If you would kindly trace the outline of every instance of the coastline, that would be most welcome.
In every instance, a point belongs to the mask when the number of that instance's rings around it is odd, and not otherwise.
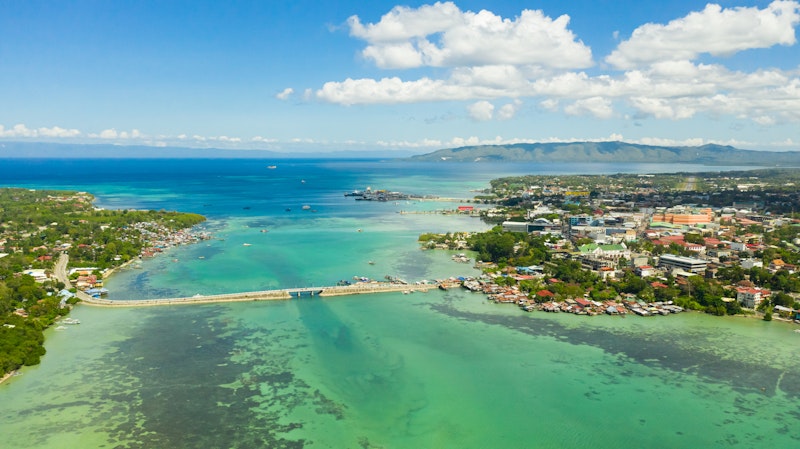
[[[148,239],[149,248],[160,248],[159,250],[151,253],[148,257],[155,257],[159,255],[163,255],[164,251],[173,247],[196,244],[204,240],[210,239],[211,235],[201,231],[193,232],[197,225],[191,227],[175,230],[162,235],[160,234]],[[102,276],[104,283],[110,279],[113,275],[119,271],[127,268],[133,264],[142,262],[146,247],[139,255],[117,266],[109,268],[103,271]]]
[[[18,374],[19,371],[17,370],[13,370],[0,377],[0,385],[4,383],[5,381]]]
[[[120,265],[119,266],[107,269],[103,274],[103,282],[107,281],[112,275],[118,271],[126,268],[136,262],[142,261],[138,256],[137,258],[133,258]]]

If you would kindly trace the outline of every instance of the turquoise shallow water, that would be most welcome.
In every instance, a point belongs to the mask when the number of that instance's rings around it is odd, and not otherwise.
[[[372,295],[322,299],[138,309],[76,308],[73,313],[83,324],[60,331],[49,330],[43,363],[0,385],[0,434],[8,448],[261,448],[265,447],[370,448],[620,448],[757,448],[797,446],[800,420],[800,363],[795,355],[800,338],[788,324],[690,314],[648,319],[539,314],[487,303],[483,296],[455,290]],[[155,169],[180,173],[179,167],[129,166],[126,177],[50,178],[48,186],[73,186],[98,193],[100,202],[108,206],[205,209],[217,240],[178,249],[116,276],[108,283],[117,298],[203,294],[334,282],[357,275],[381,278],[388,273],[412,280],[468,274],[470,267],[452,262],[446,252],[421,252],[414,243],[419,232],[486,228],[482,223],[466,218],[436,215],[400,215],[396,211],[441,207],[428,204],[358,204],[344,199],[342,192],[367,185],[410,191],[414,187],[445,196],[464,196],[492,173],[464,181],[461,173],[384,168],[382,163],[359,162],[351,168],[314,161],[293,174],[259,173],[267,163],[210,167],[199,164],[171,185],[151,175]],[[305,202],[314,205],[316,214],[298,209]],[[203,180],[222,171],[212,184]]]

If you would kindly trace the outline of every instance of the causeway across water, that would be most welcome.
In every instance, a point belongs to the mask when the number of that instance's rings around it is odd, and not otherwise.
[[[85,304],[104,306],[120,306],[124,307],[187,304],[199,304],[233,302],[285,300],[297,298],[318,296],[322,297],[391,292],[401,292],[424,291],[438,287],[431,284],[410,284],[390,282],[365,282],[347,285],[282,289],[211,295],[198,295],[190,297],[161,298],[157,299],[113,300],[93,297],[81,291],[76,292],[78,297]],[[70,288],[71,284],[66,272],[68,257],[62,254],[56,263],[55,274],[58,279],[65,284],[66,288]]]
[[[85,304],[104,306],[121,306],[125,307],[138,306],[149,306],[187,304],[200,304],[233,302],[283,300],[317,296],[324,297],[389,292],[397,292],[426,291],[437,286],[428,284],[364,283],[352,285],[304,288],[284,289],[212,295],[200,295],[188,297],[130,300],[112,300],[92,297],[83,292],[78,292],[79,298]]]

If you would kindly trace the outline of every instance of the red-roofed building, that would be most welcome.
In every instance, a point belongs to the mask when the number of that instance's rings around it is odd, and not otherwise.
[[[684,236],[682,235],[669,235],[661,237],[661,240],[669,241],[670,242],[679,243],[684,242]]]
[[[762,225],[762,223],[756,221],[741,217],[737,217],[736,220],[738,224],[743,226],[758,225]]]
[[[536,279],[536,277],[532,275],[514,275],[513,278],[514,279],[518,281],[529,280],[530,280]]]
[[[655,269],[651,266],[647,265],[642,265],[644,266],[639,266],[635,268],[635,272],[641,277],[648,277],[653,275],[653,270]]]
[[[752,287],[737,287],[737,300],[741,303],[743,307],[754,309],[758,307],[762,301],[768,297],[771,293],[770,290]]]
[[[656,239],[659,237],[660,233],[657,231],[648,229],[648,230],[645,231],[645,237],[646,237],[651,240]]]
[[[704,252],[706,248],[704,245],[699,244],[695,243],[683,242],[682,245],[683,246],[687,249],[694,252]]]
[[[85,276],[79,276],[75,282],[75,286],[80,289],[92,288],[98,285],[98,280],[96,275],[87,275]]]
[[[607,267],[602,267],[598,270],[598,274],[600,275],[602,279],[614,278],[616,275],[616,271],[614,268],[605,266]]]
[[[775,259],[769,264],[768,269],[769,271],[774,272],[781,270],[787,271],[791,274],[796,272],[798,268],[794,265],[785,263],[782,259]]]

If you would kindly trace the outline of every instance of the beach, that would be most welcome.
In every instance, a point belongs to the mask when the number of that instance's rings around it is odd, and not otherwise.
[[[10,372],[5,374],[4,376],[0,377],[0,384],[1,384],[12,377],[18,374],[18,371],[12,371]]]

